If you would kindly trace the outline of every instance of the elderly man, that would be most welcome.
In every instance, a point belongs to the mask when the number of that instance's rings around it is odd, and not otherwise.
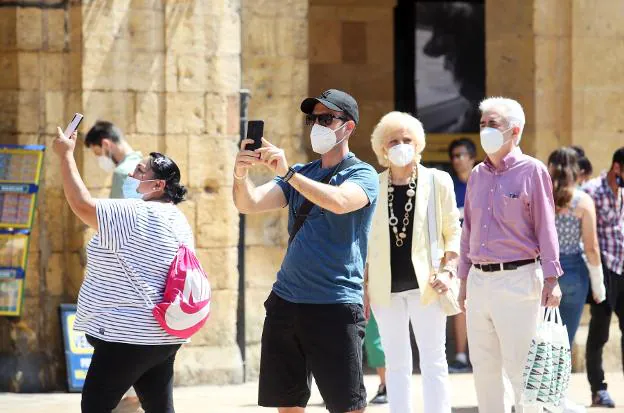
[[[562,296],[557,279],[562,273],[560,265],[551,179],[544,164],[524,154],[518,147],[525,122],[525,116],[520,103],[508,98],[489,98],[480,103],[481,119],[481,144],[487,155],[485,161],[474,169],[469,179],[465,201],[460,260],[458,275],[461,280],[459,299],[462,306],[467,309],[467,328],[479,408],[480,413],[498,413],[506,411],[504,403],[503,367],[508,375],[515,393],[516,413],[541,410],[518,406],[523,386],[523,367],[541,314],[539,306],[557,307]]]

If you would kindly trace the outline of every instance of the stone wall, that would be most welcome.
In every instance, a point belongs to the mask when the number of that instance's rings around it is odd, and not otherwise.
[[[264,135],[267,140],[285,149],[288,161],[292,164],[308,161],[302,143],[307,141],[303,136],[303,117],[299,109],[300,102],[308,95],[308,0],[255,0],[243,2],[242,19],[242,49],[243,87],[250,89],[249,119],[261,119],[265,121]],[[247,346],[246,375],[249,380],[257,378],[259,366],[260,341],[264,317],[263,303],[269,293],[284,255],[288,237],[287,230],[287,210],[255,215],[246,216],[245,273],[245,331]],[[267,169],[256,169],[251,172],[251,179],[258,185],[267,182],[272,177]]]
[[[189,187],[188,201],[180,205],[194,230],[198,255],[210,275],[213,286],[213,305],[210,321],[177,356],[175,381],[179,384],[242,382],[242,361],[236,338],[238,216],[231,202],[232,171],[239,133],[240,43],[240,0],[204,0],[182,1],[150,0],[98,0],[66,3],[60,9],[22,8],[0,8],[0,90],[0,131],[3,143],[51,143],[56,126],[65,124],[76,111],[86,115],[80,130],[83,134],[98,119],[110,120],[122,129],[133,148],[144,152],[161,151],[171,156],[181,167],[183,183]],[[0,319],[0,345],[10,363],[2,363],[1,388],[26,391],[64,388],[64,362],[57,305],[62,302],[75,302],[83,276],[85,260],[84,246],[93,233],[70,213],[63,195],[57,159],[48,150],[37,212],[35,230],[31,242],[24,316],[19,320]],[[83,179],[93,195],[107,196],[111,179],[98,168],[90,151],[80,145],[76,152]],[[24,363],[34,366],[35,370],[24,371]]]
[[[586,0],[514,1],[486,2],[486,15],[487,95],[513,95],[523,104],[527,117],[527,126],[523,144],[525,151],[545,160],[551,151],[562,145],[576,144],[584,147],[593,163],[596,173],[609,166],[613,151],[624,144],[624,130],[620,121],[624,103],[619,97],[624,89],[624,77],[617,63],[624,55],[621,0],[605,0],[598,3]]]
[[[622,120],[624,111],[624,72],[621,65],[624,58],[624,6],[620,0],[604,0],[597,2],[586,0],[572,0],[571,23],[573,30],[571,40],[571,83],[572,97],[570,101],[572,116],[572,142],[585,147],[597,173],[610,167],[613,152],[618,148],[624,146],[624,124]]]
[[[311,96],[317,96],[323,91],[330,88],[337,88],[348,92],[358,101],[360,115],[360,123],[355,134],[350,140],[350,149],[361,159],[373,165],[377,165],[370,143],[370,136],[375,125],[384,114],[394,109],[394,8],[397,0],[310,0],[309,27],[309,49],[310,69],[309,92]],[[306,148],[310,157],[318,157],[311,150],[309,140],[305,140]]]
[[[78,265],[78,255],[70,240],[70,229],[74,219],[67,206],[58,177],[58,162],[50,148],[46,153],[29,252],[22,317],[18,318],[0,317],[0,391],[29,391],[56,390],[64,387],[64,362],[58,305],[71,299],[67,293],[70,276],[69,269]],[[75,11],[63,7],[43,9],[35,7],[24,8],[0,7],[0,142],[15,144],[51,144],[57,125],[66,125],[75,111],[82,110],[77,94],[81,86],[79,66],[75,66],[75,58],[80,49],[81,40],[79,24],[76,31]]]

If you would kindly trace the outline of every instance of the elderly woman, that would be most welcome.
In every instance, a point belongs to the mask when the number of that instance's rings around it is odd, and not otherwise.
[[[79,293],[75,329],[84,332],[94,351],[82,392],[82,412],[111,412],[128,389],[133,385],[146,413],[174,413],[172,394],[174,359],[181,344],[187,341],[167,333],[157,322],[145,301],[161,302],[170,265],[181,242],[193,249],[193,234],[185,217],[176,205],[183,200],[186,190],[180,183],[180,171],[176,164],[166,156],[154,153],[139,163],[124,185],[124,194],[127,199],[95,199],[91,197],[80,176],[73,154],[76,142],[76,135],[66,138],[59,127],[53,147],[60,160],[63,188],[71,209],[82,222],[97,231],[87,246],[87,262],[86,275]]]
[[[425,146],[425,135],[421,122],[407,113],[391,112],[383,117],[372,132],[372,146],[380,164],[388,168],[379,175],[380,194],[371,230],[367,271],[367,292],[372,310],[376,317],[386,358],[386,381],[390,410],[394,413],[407,413],[412,411],[411,379],[412,367],[409,327],[411,321],[419,351],[423,386],[424,411],[428,413],[451,413],[451,407],[445,346],[446,336],[446,316],[438,300],[425,306],[423,296],[445,294],[456,273],[456,266],[459,249],[460,230],[459,212],[456,205],[452,179],[446,172],[426,168],[419,164],[420,155]],[[432,276],[431,256],[427,213],[430,193],[434,193],[438,240],[444,255],[437,274]],[[442,251],[436,251],[436,255],[442,256]]]

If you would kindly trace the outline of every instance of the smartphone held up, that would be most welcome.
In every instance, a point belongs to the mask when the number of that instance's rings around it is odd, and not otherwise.
[[[71,136],[77,129],[81,122],[83,118],[83,115],[79,113],[75,113],[74,116],[67,126],[64,132],[64,136],[67,138],[71,137]]]
[[[248,143],[245,147],[246,151],[247,150],[253,151],[262,147],[262,141],[264,125],[264,121],[260,120],[249,120],[247,126],[247,130],[246,139],[253,140],[253,143]]]

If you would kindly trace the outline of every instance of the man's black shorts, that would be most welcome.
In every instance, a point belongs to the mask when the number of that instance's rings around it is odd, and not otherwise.
[[[366,392],[363,381],[362,360],[362,345],[365,328],[365,319],[362,306],[357,304],[297,304],[284,300],[272,292],[265,303],[266,314],[262,338],[259,391],[259,405],[266,407],[306,407],[310,395],[312,374],[329,411],[333,413],[342,413],[363,409],[366,405]]]

